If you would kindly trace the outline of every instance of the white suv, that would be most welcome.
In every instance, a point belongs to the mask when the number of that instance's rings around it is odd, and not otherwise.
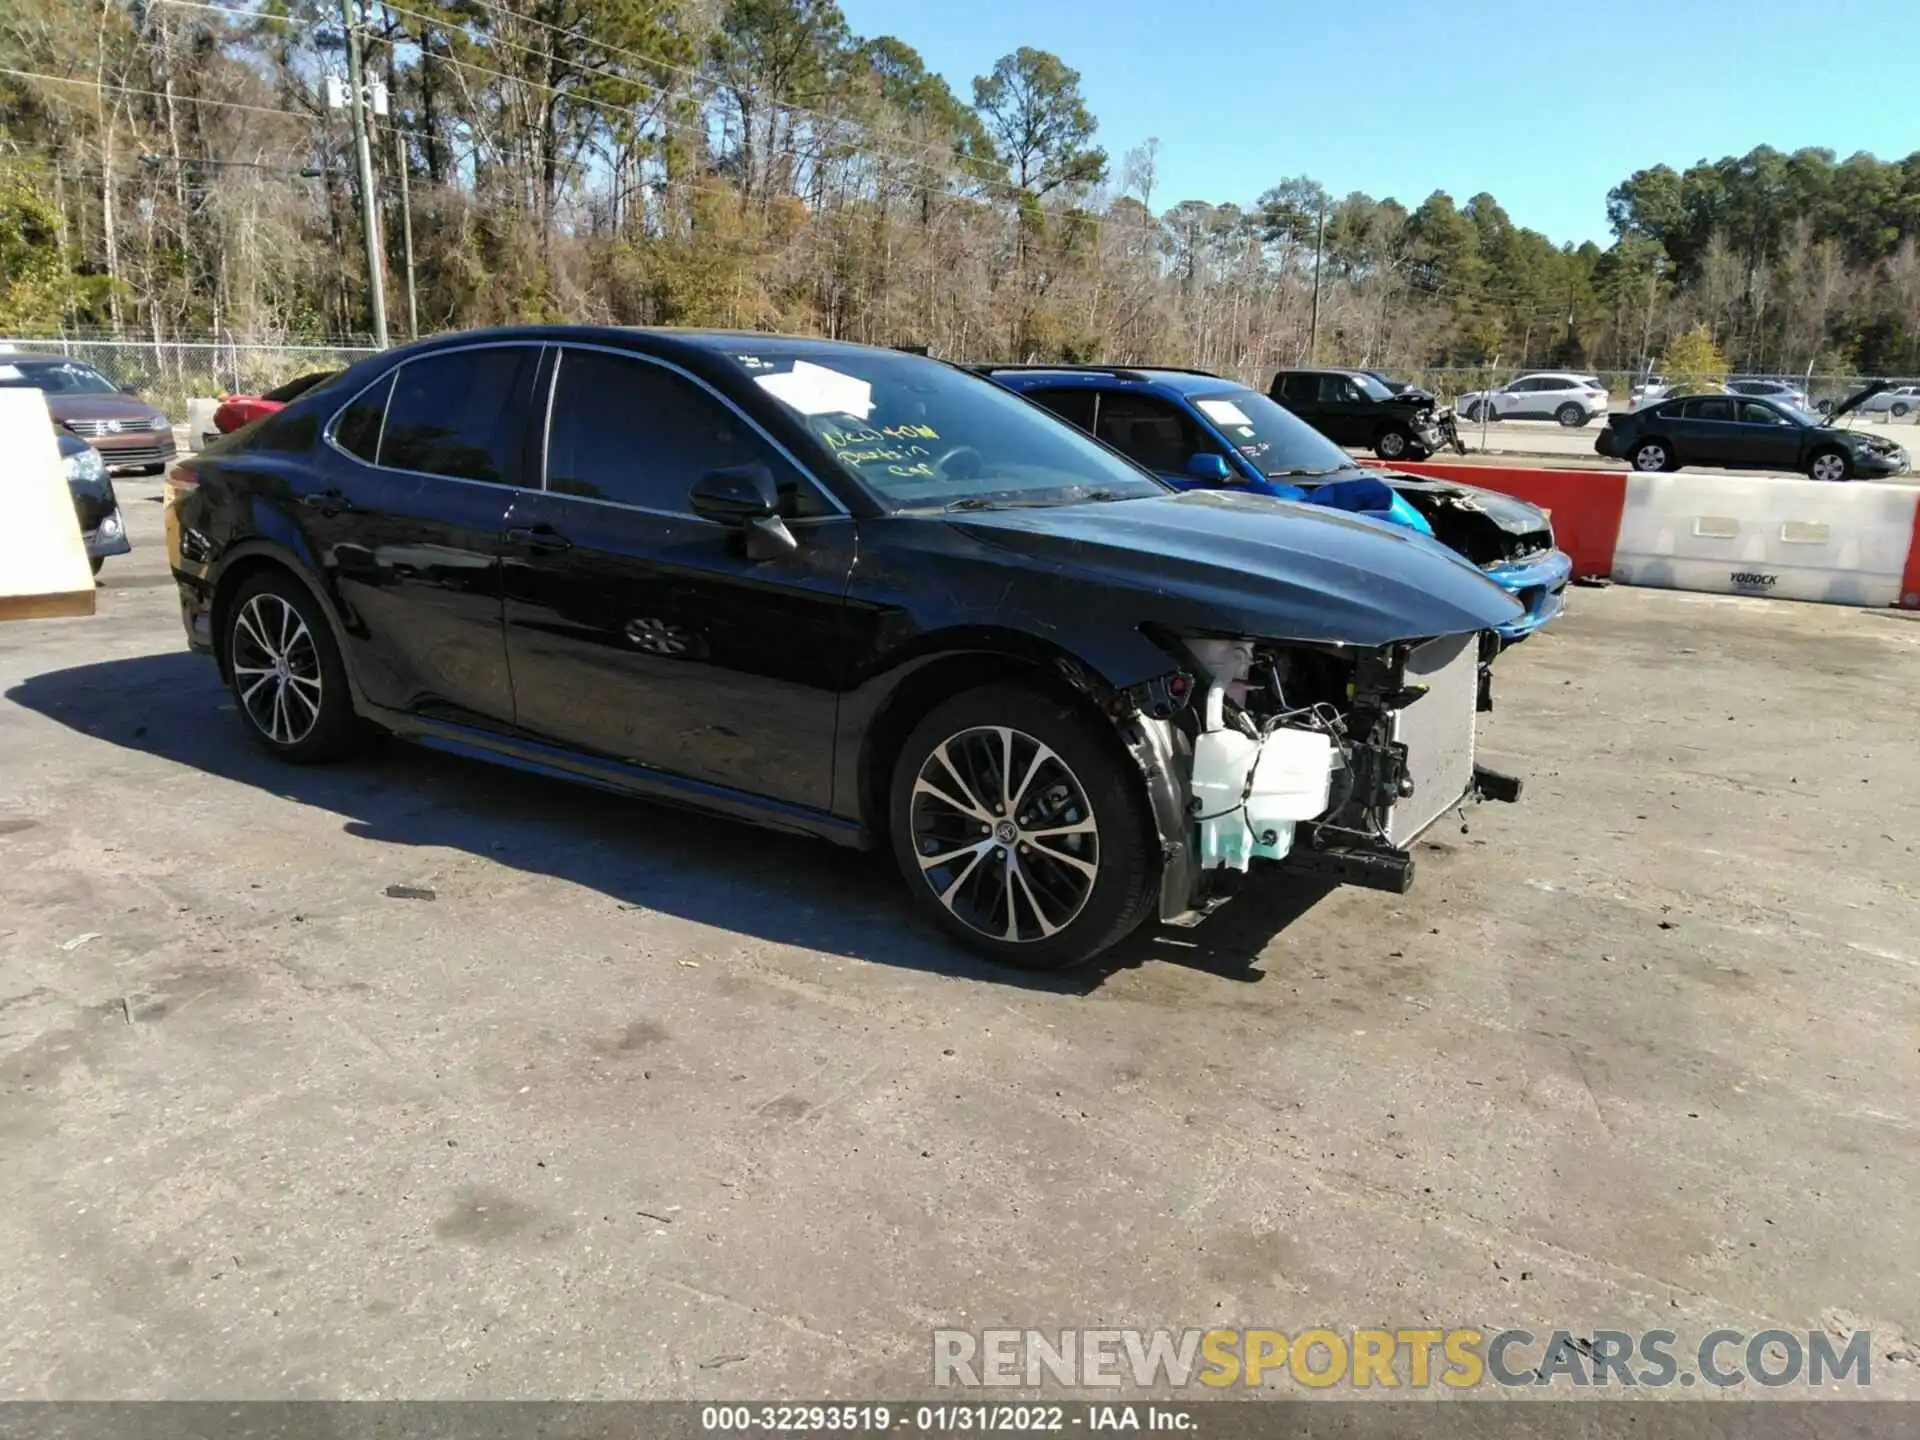
[[[1461,396],[1457,403],[1458,414],[1470,422],[1510,419],[1552,419],[1569,428],[1584,426],[1595,416],[1605,416],[1609,408],[1609,394],[1595,375],[1570,372],[1543,372],[1525,375],[1498,390],[1474,392]]]

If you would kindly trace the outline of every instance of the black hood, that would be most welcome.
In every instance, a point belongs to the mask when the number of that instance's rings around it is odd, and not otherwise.
[[[1438,399],[1433,393],[1417,387],[1410,387],[1399,391],[1379,402],[1384,405],[1417,410],[1432,408],[1438,405]]]
[[[1834,405],[1826,419],[1836,419],[1856,408],[1865,401],[1889,388],[1891,382],[1884,379],[1869,382],[1859,391]]]
[[[1508,623],[1523,614],[1520,604],[1445,546],[1405,528],[1319,507],[1224,491],[1197,490],[1139,500],[972,513],[944,522],[984,545],[1021,556],[1038,568],[1070,578],[1079,603],[1109,608],[1122,597],[1140,612],[1133,620],[1264,639],[1333,642],[1372,647],[1402,640],[1482,630]]]

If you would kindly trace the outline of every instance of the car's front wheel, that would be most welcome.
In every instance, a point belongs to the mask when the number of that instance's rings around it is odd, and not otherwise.
[[[1836,482],[1848,480],[1853,472],[1851,460],[1844,450],[1833,448],[1819,451],[1810,458],[1808,472],[1810,478],[1817,481]]]
[[[1556,419],[1561,426],[1568,428],[1578,428],[1584,426],[1589,418],[1587,412],[1577,403],[1569,402],[1560,406],[1556,412]]]
[[[891,783],[889,825],[896,860],[917,903],[948,932],[993,959],[1025,968],[1058,970],[1090,960],[1120,941],[1144,919],[1155,893],[1160,859],[1141,778],[1112,736],[1067,703],[1019,687],[995,685],[966,692],[939,704],[913,729],[897,758]]]
[[[310,591],[285,572],[264,572],[246,581],[227,609],[225,654],[230,686],[243,722],[254,740],[277,757],[296,763],[318,763],[339,756],[359,735],[359,723],[351,705],[344,665],[327,619]]]
[[[1904,418],[1910,411],[1910,405],[1905,402],[1894,402],[1891,407],[1890,413],[1896,418]]]
[[[1635,448],[1633,454],[1633,465],[1636,470],[1644,472],[1663,472],[1675,468],[1671,452],[1663,441],[1645,441]]]

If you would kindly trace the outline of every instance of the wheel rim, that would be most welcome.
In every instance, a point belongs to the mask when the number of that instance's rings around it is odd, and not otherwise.
[[[1079,916],[1090,897],[1099,872],[1099,832],[1084,786],[1059,754],[1027,733],[1006,727],[976,727],[958,732],[934,747],[920,769],[911,794],[910,829],[923,878],[943,906],[970,929],[1004,943],[1033,943],[1057,934]]]
[[[1896,418],[1903,417],[1909,412],[1909,406],[1903,403],[1896,404],[1891,407],[1891,412]]]
[[[1388,458],[1396,458],[1405,452],[1406,444],[1405,438],[1397,432],[1389,432],[1381,436],[1377,448],[1379,455]]]
[[[323,694],[319,654],[308,626],[288,601],[268,592],[252,596],[237,614],[232,631],[232,670],[239,703],[257,729],[276,745],[293,746],[308,737],[318,720]]]
[[[1636,455],[1635,463],[1637,468],[1643,470],[1657,470],[1664,467],[1666,456],[1665,452],[1661,447],[1654,445],[1640,447]]]
[[[1573,407],[1567,407],[1562,409],[1559,416],[1560,422],[1564,427],[1573,427],[1579,424],[1582,418],[1581,413]]]
[[[1831,454],[1816,457],[1813,467],[1813,478],[1825,481],[1833,481],[1841,479],[1845,472],[1845,465],[1841,457]]]

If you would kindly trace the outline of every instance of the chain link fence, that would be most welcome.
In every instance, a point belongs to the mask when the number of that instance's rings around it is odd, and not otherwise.
[[[305,374],[342,369],[375,352],[372,347],[298,344],[253,344],[234,341],[156,342],[106,339],[26,336],[0,338],[0,363],[6,350],[62,355],[93,367],[118,386],[131,388],[178,423],[186,420],[188,399],[267,391]]]
[[[1566,373],[1596,377],[1609,394],[1612,409],[1625,410],[1645,378],[1640,372],[1547,366],[1525,367],[1502,366],[1497,370],[1487,367],[1429,367],[1383,370],[1395,382],[1417,384],[1449,402],[1472,392],[1500,388],[1525,375]],[[1893,387],[1920,384],[1916,377],[1869,377],[1841,374],[1817,374],[1809,376],[1733,376],[1780,381],[1805,395],[1811,407],[1822,412],[1859,391],[1874,378],[1890,378]],[[1920,394],[1889,394],[1878,397],[1861,407],[1860,418],[1869,423],[1920,423]]]

